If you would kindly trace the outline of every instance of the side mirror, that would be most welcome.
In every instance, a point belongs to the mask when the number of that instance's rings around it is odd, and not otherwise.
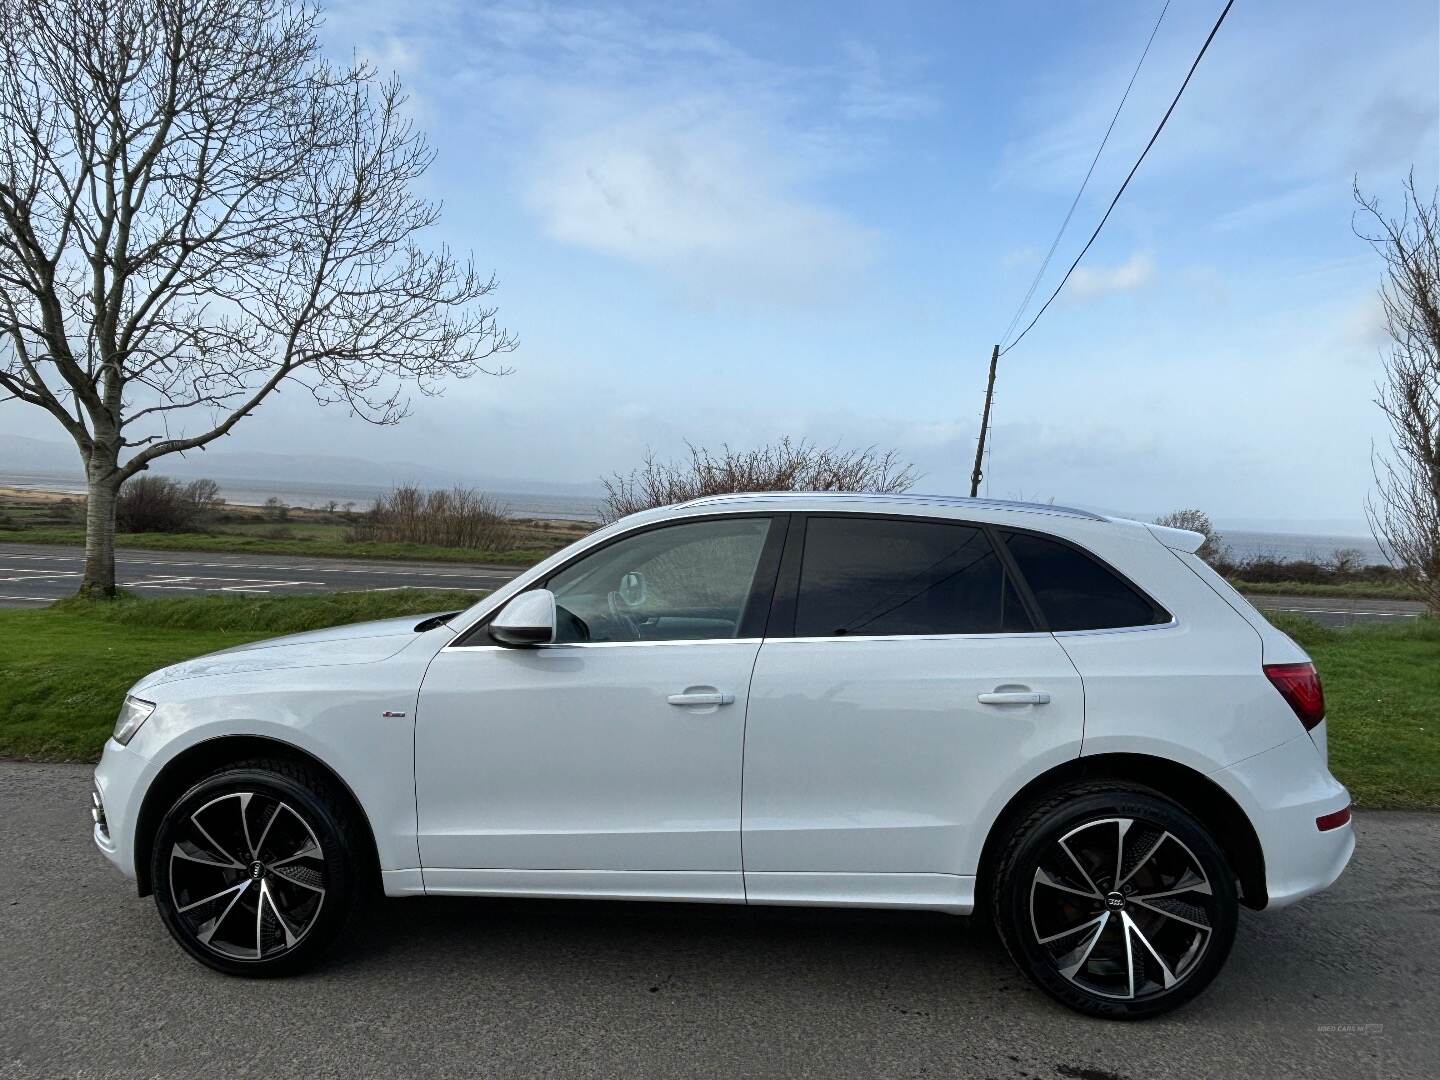
[[[643,605],[647,596],[647,582],[644,574],[639,571],[631,571],[624,574],[617,591],[620,598],[627,606],[633,608]]]
[[[547,589],[535,589],[521,594],[511,599],[490,622],[488,629],[490,637],[501,646],[523,648],[552,643],[556,636],[556,601],[553,593]]]

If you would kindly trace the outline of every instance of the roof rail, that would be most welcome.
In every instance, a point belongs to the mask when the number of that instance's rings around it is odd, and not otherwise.
[[[988,510],[1045,513],[1100,521],[1109,520],[1104,516],[1088,510],[1045,503],[945,495],[930,495],[918,493],[895,493],[820,491],[778,491],[764,492],[731,493],[707,496],[679,504],[688,507],[747,501],[754,499],[800,499],[823,498],[850,501],[879,501],[902,502],[960,507],[967,506]]]

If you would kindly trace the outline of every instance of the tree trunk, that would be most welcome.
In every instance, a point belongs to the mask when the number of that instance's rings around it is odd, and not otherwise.
[[[93,599],[110,599],[116,595],[115,567],[115,546],[116,516],[119,476],[113,462],[103,462],[93,459],[87,471],[86,532],[84,572],[78,595]],[[94,458],[101,456],[98,450]]]

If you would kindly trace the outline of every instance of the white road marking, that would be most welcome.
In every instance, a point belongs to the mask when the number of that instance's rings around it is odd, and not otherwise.
[[[18,576],[0,578],[0,581],[17,582],[39,581],[53,578],[76,577],[81,576],[79,571],[55,571],[29,570],[28,568],[0,567],[0,572],[15,572]]]
[[[369,592],[401,591],[421,588],[414,585],[399,585],[395,586],[374,587],[363,590]],[[461,586],[452,586],[445,591],[460,591],[491,592],[495,590],[484,587]]]
[[[144,565],[217,569],[274,570],[341,574],[396,575],[413,577],[496,578],[508,580],[511,575],[508,571],[486,568],[469,568],[463,565],[454,570],[434,568],[426,569],[409,569],[402,564],[392,567],[297,566],[290,564],[256,564],[229,562],[201,562],[189,560],[135,558],[126,555],[123,550],[117,553],[117,560],[128,565]],[[6,559],[83,562],[83,556],[6,553]],[[514,573],[518,574],[523,568],[517,567]]]
[[[1421,612],[1407,612],[1341,609],[1296,608],[1289,607],[1285,608],[1271,608],[1267,609],[1293,613],[1314,614],[1359,615],[1367,616],[1416,618],[1420,616]]]
[[[0,595],[0,600],[7,601],[20,601],[47,604],[54,603],[58,598],[49,598],[28,596],[8,595]]]

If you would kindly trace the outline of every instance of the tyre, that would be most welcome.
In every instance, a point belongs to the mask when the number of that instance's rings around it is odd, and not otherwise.
[[[1196,996],[1217,976],[1232,946],[1239,916],[1235,878],[1222,852],[1205,827],[1179,805],[1153,791],[1117,784],[1088,784],[1044,800],[1022,816],[992,878],[991,910],[999,935],[1019,969],[1054,999],[1082,1013],[1108,1019],[1139,1019],[1170,1011]]]
[[[234,765],[204,778],[180,796],[163,817],[153,847],[151,880],[160,917],[180,945],[200,962],[228,974],[251,976],[286,975],[314,964],[353,913],[361,892],[363,847],[358,841],[355,823],[324,777],[289,761],[253,761]]]

